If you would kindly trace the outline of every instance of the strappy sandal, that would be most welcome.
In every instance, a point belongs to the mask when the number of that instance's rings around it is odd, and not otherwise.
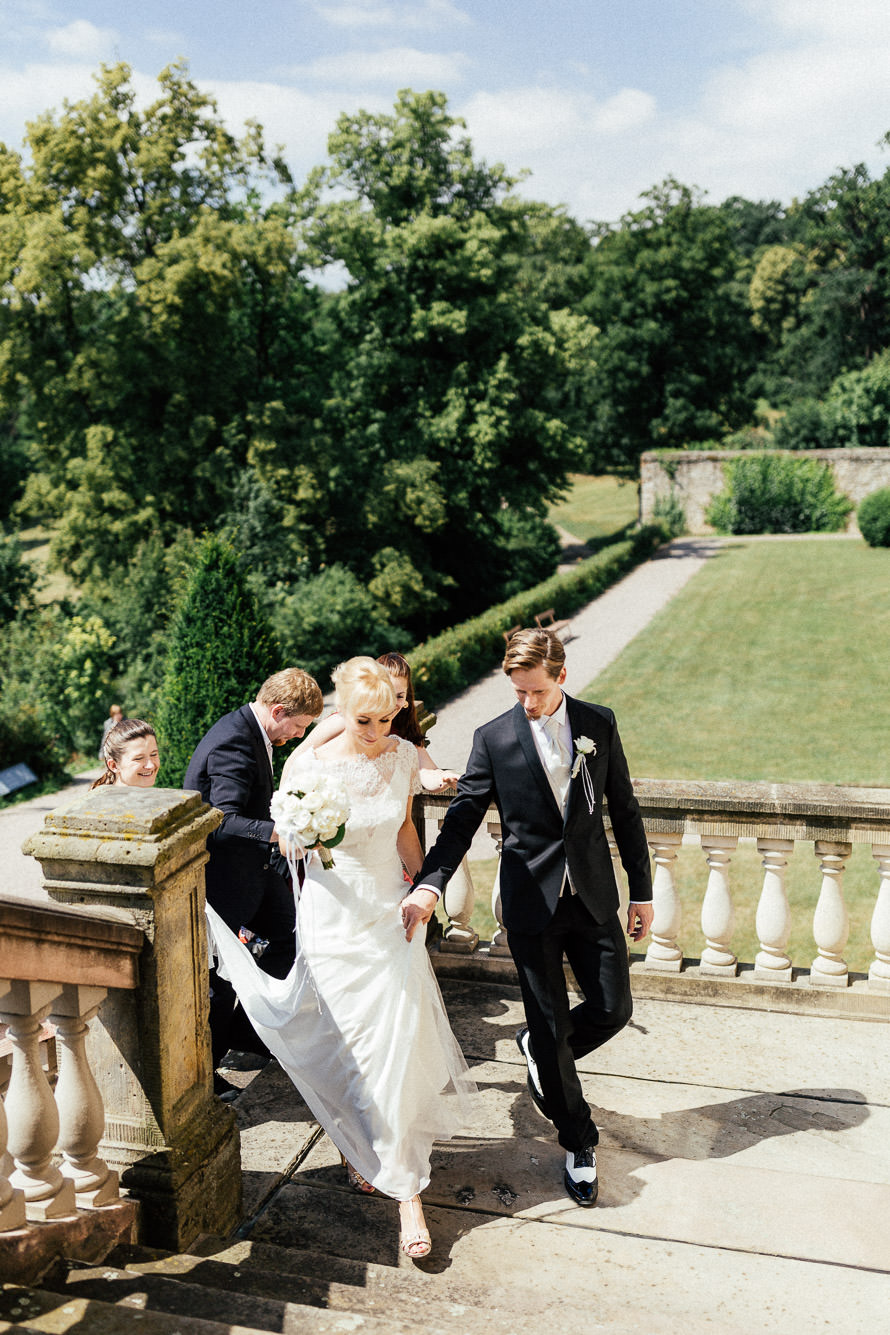
[[[375,1188],[355,1170],[341,1152],[341,1162],[346,1169],[348,1183],[351,1189],[359,1194],[372,1194]]]
[[[408,1205],[414,1207],[416,1201],[417,1211],[412,1210],[415,1226],[414,1231],[409,1233],[400,1228],[399,1239],[400,1249],[409,1257],[414,1260],[422,1259],[431,1253],[431,1238],[427,1227],[416,1228],[416,1218],[418,1210],[422,1221],[424,1219],[422,1205],[418,1194],[406,1201],[399,1202],[401,1223],[401,1205]]]

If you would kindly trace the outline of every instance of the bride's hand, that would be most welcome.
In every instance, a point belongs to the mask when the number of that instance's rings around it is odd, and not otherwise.
[[[420,782],[425,791],[434,792],[439,792],[444,789],[455,785],[460,776],[454,772],[435,769],[420,769]]]
[[[438,901],[437,897],[432,891],[415,889],[401,901],[401,915],[407,941],[411,941],[418,927],[426,924],[432,916]]]

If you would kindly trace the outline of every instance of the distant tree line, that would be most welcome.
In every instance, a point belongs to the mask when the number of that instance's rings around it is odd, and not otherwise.
[[[156,101],[138,107],[127,66],[102,67],[94,95],[29,125],[24,156],[0,144],[0,653],[4,712],[42,708],[67,745],[83,745],[113,688],[133,712],[158,706],[169,616],[204,532],[230,545],[278,638],[282,654],[321,674],[344,653],[408,646],[550,575],[559,544],[545,516],[573,470],[635,474],[639,453],[653,446],[887,444],[890,389],[890,179],[853,166],[791,206],[733,198],[717,206],[673,179],[658,185],[616,224],[581,224],[562,209],[522,199],[505,167],[481,162],[442,94],[401,92],[391,115],[343,115],[330,139],[328,162],[298,183],[254,123],[236,138],[180,63],[161,73]],[[15,530],[40,522],[52,532],[51,560],[79,589],[77,600],[37,605]]]

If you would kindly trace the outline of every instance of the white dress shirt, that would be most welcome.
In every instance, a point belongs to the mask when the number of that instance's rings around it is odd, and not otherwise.
[[[258,724],[265,744],[270,768],[274,773],[273,754],[273,748],[272,743],[266,732],[257,709],[255,702],[250,702],[249,706]]]

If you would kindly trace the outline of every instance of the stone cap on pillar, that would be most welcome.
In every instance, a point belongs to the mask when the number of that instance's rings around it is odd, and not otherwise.
[[[206,838],[222,821],[224,815],[204,802],[199,793],[180,790],[102,785],[47,813],[43,827],[24,842],[23,851],[40,861],[49,895],[67,902],[101,904],[132,910],[195,859],[206,860]]]

